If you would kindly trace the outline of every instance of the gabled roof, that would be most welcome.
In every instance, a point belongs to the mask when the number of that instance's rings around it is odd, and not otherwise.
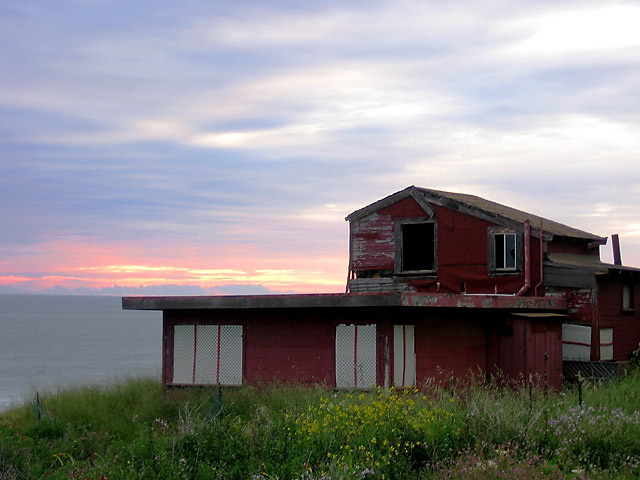
[[[351,221],[359,219],[406,198],[413,197],[429,216],[433,216],[433,211],[429,204],[430,203],[453,209],[500,225],[509,226],[522,225],[528,218],[533,229],[539,229],[541,220],[544,233],[561,236],[586,240],[600,244],[606,244],[606,237],[601,237],[536,215],[513,208],[473,195],[454,193],[411,186],[402,190],[347,215],[346,220]]]

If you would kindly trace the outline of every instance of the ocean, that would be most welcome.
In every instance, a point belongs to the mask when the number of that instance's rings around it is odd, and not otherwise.
[[[37,392],[53,392],[84,384],[103,384],[127,377],[150,376],[160,379],[161,364],[162,312],[154,311],[124,311],[121,307],[121,297],[96,296],[26,295],[0,295],[0,411],[14,404],[31,401]]]

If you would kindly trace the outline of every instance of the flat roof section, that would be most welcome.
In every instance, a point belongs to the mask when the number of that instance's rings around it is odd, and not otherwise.
[[[562,311],[567,309],[567,299],[556,297],[529,297],[509,295],[425,294],[417,293],[392,293],[306,294],[212,296],[178,296],[122,297],[122,306],[123,310],[179,310],[202,309],[261,309],[292,308],[340,308],[385,307],[430,307],[486,309],[504,309],[522,311]]]

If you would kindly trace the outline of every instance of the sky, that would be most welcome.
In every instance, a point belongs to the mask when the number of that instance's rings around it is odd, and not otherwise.
[[[635,1],[279,1],[26,1],[0,2],[0,293],[201,294],[343,292],[348,269],[348,213],[410,185],[473,194],[604,236],[619,233],[624,265],[640,266],[640,5]],[[611,262],[611,240],[601,250],[602,260]]]

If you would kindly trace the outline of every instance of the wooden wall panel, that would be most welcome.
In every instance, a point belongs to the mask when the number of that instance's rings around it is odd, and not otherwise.
[[[398,290],[402,290],[403,283],[415,291],[434,292],[439,288],[441,292],[460,293],[463,283],[468,293],[516,293],[524,283],[524,273],[501,275],[489,275],[487,264],[488,258],[488,248],[487,229],[497,225],[488,221],[448,208],[431,204],[436,222],[437,266],[437,274],[428,276],[433,280],[425,282],[425,278],[396,276],[394,286]],[[394,221],[405,219],[430,218],[414,199],[409,197],[358,220],[354,220],[351,225],[351,241],[352,269],[356,271],[393,271],[395,264]],[[531,262],[531,288],[527,295],[534,294],[533,288],[540,280],[540,247],[538,239],[532,238],[530,242]]]
[[[614,328],[614,361],[625,361],[629,360],[631,352],[639,348],[640,338],[640,284],[636,284],[635,291],[635,310],[622,310],[622,289],[625,282],[633,282],[633,277],[626,278],[616,274],[611,274],[604,276],[598,277],[597,300],[598,328]]]
[[[452,376],[467,376],[470,372],[477,373],[478,369],[486,370],[487,352],[487,343],[486,328],[482,322],[452,318],[429,318],[415,324],[416,362],[416,374],[418,384],[429,378],[445,380]]]

